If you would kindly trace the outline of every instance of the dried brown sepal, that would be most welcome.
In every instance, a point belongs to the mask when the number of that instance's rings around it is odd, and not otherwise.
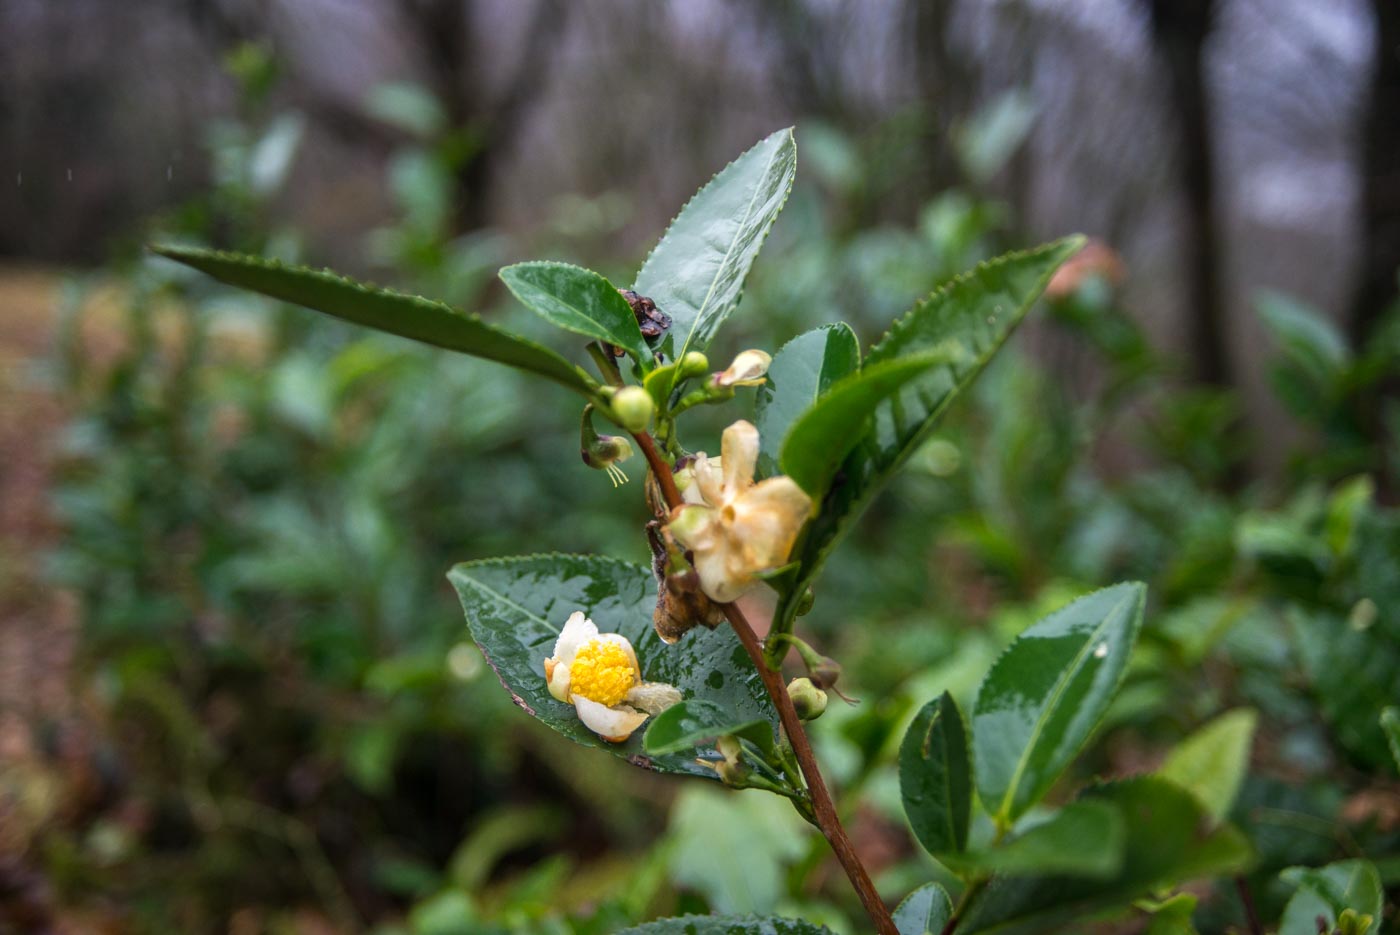
[[[712,630],[726,621],[722,610],[700,591],[698,576],[685,560],[674,540],[669,541],[664,526],[658,521],[647,523],[647,535],[653,558],[652,569],[658,585],[658,597],[653,616],[653,625],[659,637],[666,643],[673,643],[696,625],[701,624]]]
[[[672,319],[658,308],[652,299],[627,289],[618,289],[631,308],[643,336],[649,339],[657,338],[672,325]]]

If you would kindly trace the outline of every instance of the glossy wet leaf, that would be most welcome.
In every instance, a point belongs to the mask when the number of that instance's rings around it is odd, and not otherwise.
[[[935,367],[948,364],[950,353],[936,350],[867,366],[835,384],[792,424],[782,444],[780,468],[819,503],[844,459],[869,433],[872,416],[880,405],[907,384]]]
[[[709,702],[729,713],[733,724],[761,720],[776,725],[776,717],[756,671],[730,630],[696,627],[674,644],[663,644],[652,627],[656,582],[648,569],[610,558],[567,555],[540,555],[465,563],[455,566],[449,574],[463,605],[472,635],[493,669],[521,709],[578,743],[600,748],[645,768],[715,778],[715,774],[685,754],[647,755],[640,730],[623,744],[609,744],[580,724],[572,705],[556,701],[546,689],[542,661],[551,655],[560,627],[573,611],[582,610],[605,632],[618,632],[633,643],[645,680],[673,683],[685,698]]]
[[[902,900],[891,916],[900,935],[940,935],[952,912],[951,900],[943,887],[936,883],[929,883],[915,890]]]
[[[860,368],[860,352],[858,338],[846,323],[833,323],[802,333],[785,344],[774,354],[768,371],[766,383],[758,387],[755,402],[755,424],[759,431],[761,444],[759,470],[764,477],[778,473],[778,457],[782,442],[792,424],[824,393],[838,381]]]
[[[721,735],[735,735],[751,740],[765,750],[772,750],[775,743],[771,726],[763,719],[735,722],[731,708],[696,698],[675,705],[655,717],[648,723],[643,740],[644,748],[649,755],[663,755],[692,751],[701,746],[712,746]]]
[[[1387,744],[1398,770],[1400,770],[1400,708],[1394,707],[1388,707],[1381,712],[1380,723],[1386,738]]]
[[[972,780],[966,731],[962,716],[952,696],[945,693],[929,702],[920,710],[903,738],[899,753],[899,773],[901,797],[913,833],[926,850],[935,855],[962,851],[966,846],[971,803]]]
[[[830,935],[830,929],[800,920],[750,915],[738,916],[724,916],[716,915],[704,916],[693,915],[659,920],[623,930],[617,935]]]
[[[962,935],[979,932],[996,932],[1005,935],[1038,935],[1090,914],[1129,906],[1134,900],[1189,880],[1236,873],[1247,869],[1253,857],[1247,839],[1229,824],[1212,828],[1209,815],[1191,793],[1157,777],[1141,777],[1091,788],[1081,799],[1118,808],[1125,832],[1122,862],[1117,872],[1104,880],[1054,874],[1025,877],[996,876],[969,907],[963,923],[956,929]]]
[[[502,268],[498,275],[521,303],[557,327],[622,348],[644,364],[651,364],[652,357],[630,305],[607,279],[595,272],[569,264],[556,262],[526,262]]]
[[[1079,599],[1026,629],[995,663],[979,689],[972,719],[974,767],[979,794],[986,810],[1005,825],[1015,820],[1041,797],[1084,745],[1115,694],[1140,628],[1146,588],[1137,582],[1108,587]]]
[[[1216,821],[1223,820],[1231,809],[1248,769],[1250,751],[1258,716],[1253,709],[1238,709],[1221,715],[1192,734],[1171,751],[1158,773],[1196,795]]]
[[[668,361],[677,361],[689,350],[704,351],[720,326],[738,304],[746,276],[790,192],[796,169],[796,146],[791,128],[772,133],[723,169],[685,205],[645,261],[636,279],[635,291],[654,300],[660,310],[671,317],[672,324],[658,345]]]
[[[792,621],[799,596],[814,578],[827,557],[869,503],[928,436],[955,399],[974,380],[1040,296],[1054,271],[1082,246],[1083,238],[1072,237],[987,262],[945,284],[898,321],[867,356],[864,367],[939,348],[957,355],[953,362],[934,368],[885,400],[877,410],[872,433],[846,457],[840,468],[844,482],[832,488],[794,553],[803,563],[802,573],[779,610],[780,621]]]
[[[1326,919],[1329,932],[1346,909],[1380,920],[1384,892],[1376,866],[1366,860],[1345,860],[1319,868],[1294,867],[1282,871],[1281,879],[1298,887],[1286,906],[1279,926],[1279,935],[1317,935],[1319,917]],[[1371,931],[1375,933],[1377,921],[1373,921]]]
[[[1083,799],[1069,804],[1043,820],[1015,833],[1003,842],[979,851],[939,857],[950,867],[963,873],[996,873],[1009,876],[1043,875],[1054,874],[1078,877],[1109,878],[1118,872],[1122,865],[1126,833],[1120,809],[1109,803]]]
[[[190,266],[223,282],[306,307],[349,322],[530,371],[590,397],[597,384],[583,370],[550,349],[481,321],[479,317],[439,302],[362,284],[330,272],[282,264],[276,261],[227,252],[164,246],[152,248],[159,254]]]

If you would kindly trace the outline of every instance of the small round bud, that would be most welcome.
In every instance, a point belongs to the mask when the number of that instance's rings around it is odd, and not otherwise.
[[[804,616],[810,612],[814,606],[815,596],[812,588],[808,586],[799,598],[795,612],[795,616],[799,617]]]
[[[799,718],[803,720],[813,720],[822,715],[826,709],[828,700],[826,693],[814,685],[811,679],[804,677],[794,679],[786,686]]]
[[[829,657],[824,656],[810,671],[811,680],[816,687],[825,690],[833,687],[839,679],[842,672],[842,668],[839,663]]]
[[[645,431],[650,423],[655,407],[654,401],[646,390],[638,386],[627,386],[618,389],[613,396],[610,406],[619,423],[630,432],[639,433]]]
[[[704,353],[697,351],[689,351],[681,359],[678,365],[678,375],[682,378],[698,376],[707,373],[709,369],[709,361]]]
[[[743,386],[755,386],[765,382],[765,376],[772,359],[768,353],[760,350],[752,349],[740,352],[726,370],[714,375],[711,382],[716,388]]]

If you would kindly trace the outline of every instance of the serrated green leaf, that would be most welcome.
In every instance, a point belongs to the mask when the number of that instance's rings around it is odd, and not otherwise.
[[[844,482],[832,488],[793,554],[802,561],[802,573],[777,612],[780,627],[792,622],[802,590],[814,579],[828,555],[875,496],[924,441],[956,397],[968,387],[1033,305],[1057,268],[1083,245],[1083,237],[1070,237],[1025,252],[1009,254],[983,264],[941,287],[897,322],[867,356],[864,367],[933,349],[961,347],[965,352],[958,361],[932,370],[887,399],[877,410],[874,430],[868,439],[854,449],[841,466]]]
[[[557,327],[622,348],[645,366],[651,366],[652,355],[629,304],[609,281],[598,273],[566,263],[537,261],[516,264],[499,270],[499,277],[522,304]]]
[[[478,317],[430,300],[362,284],[330,272],[283,265],[275,261],[239,254],[199,249],[160,246],[152,248],[156,253],[199,270],[223,282],[324,313],[360,325],[533,372],[591,398],[598,385],[583,370],[548,348],[485,323]]]
[[[902,900],[893,914],[893,920],[900,935],[939,935],[947,924],[952,912],[951,900],[943,887],[936,883],[928,883],[915,890]]]
[[[936,366],[947,364],[950,356],[948,352],[936,350],[867,366],[840,381],[812,404],[791,426],[782,444],[780,463],[782,470],[819,504],[844,459],[869,433],[871,418],[880,405],[904,386]]]
[[[1089,594],[1026,629],[996,662],[979,689],[972,719],[974,764],[979,794],[988,812],[1004,825],[1013,822],[1041,797],[1083,746],[1115,694],[1140,629],[1146,586],[1127,582]]]
[[[1397,768],[1400,769],[1400,708],[1394,707],[1388,707],[1382,711],[1379,719],[1382,730],[1385,734],[1388,746]]]
[[[961,852],[966,846],[971,803],[971,770],[965,724],[954,699],[946,690],[940,697],[930,701],[920,710],[903,738],[899,753],[899,774],[901,794],[905,812],[916,838],[933,855]]]
[[[1172,750],[1158,774],[1195,794],[1216,821],[1222,821],[1230,811],[1248,769],[1250,752],[1258,714],[1253,709],[1238,709],[1221,715],[1188,737]]]
[[[1379,875],[1374,865],[1364,860],[1345,860],[1319,868],[1292,867],[1279,874],[1283,880],[1299,887],[1286,905],[1279,927],[1279,935],[1317,935],[1319,918],[1325,919],[1329,933],[1347,908],[1378,921],[1382,912],[1383,890]]]
[[[1102,880],[1053,875],[1029,877],[997,877],[972,901],[957,931],[962,935],[981,932],[1041,934],[1083,916],[1116,908],[1125,909],[1136,899],[1191,879],[1235,873],[1247,868],[1252,858],[1248,842],[1233,826],[1225,825],[1211,829],[1209,817],[1194,796],[1166,780],[1155,777],[1139,777],[1090,789],[1080,800],[1101,802],[1115,807],[1121,812],[1126,833],[1121,868],[1110,879]]]
[[[839,322],[822,326],[797,336],[786,343],[773,356],[765,383],[758,388],[755,403],[755,424],[760,434],[759,470],[764,477],[777,474],[780,446],[791,425],[824,393],[839,380],[860,369],[860,352],[858,339],[849,326]]]
[[[830,935],[830,929],[800,920],[749,915],[741,916],[702,916],[693,915],[659,920],[623,930],[617,935],[824,935]]]
[[[651,627],[656,585],[649,569],[609,558],[567,555],[542,555],[459,564],[448,574],[461,600],[473,638],[519,707],[577,743],[600,748],[647,769],[715,778],[715,774],[684,754],[647,755],[640,731],[623,744],[607,743],[580,724],[572,705],[556,701],[547,690],[541,663],[551,654],[560,627],[572,612],[582,610],[605,632],[617,632],[629,639],[636,651],[644,679],[674,684],[686,699],[708,701],[729,713],[732,724],[763,720],[776,728],[776,714],[751,661],[728,628],[695,628],[672,646],[662,642]]]
[[[635,291],[652,299],[673,321],[658,347],[669,361],[678,361],[688,350],[704,351],[719,328],[738,303],[747,274],[777,216],[787,200],[796,171],[796,144],[791,127],[769,135],[721,171],[686,204],[647,258],[637,276]]]
[[[648,725],[643,740],[644,749],[650,755],[657,756],[691,751],[702,745],[712,745],[719,736],[732,735],[748,738],[765,751],[771,751],[775,743],[771,726],[765,720],[733,721],[732,709],[701,699],[690,699],[673,706],[651,720]]]
[[[1337,614],[1324,611],[1307,611],[1295,607],[1289,615],[1295,636],[1295,649],[1317,697],[1319,708],[1337,741],[1353,757],[1374,770],[1388,763],[1385,733],[1376,712],[1395,702],[1400,681],[1400,647],[1388,631],[1382,619],[1367,627],[1357,627]]]
[[[1081,800],[1067,805],[1040,822],[1017,832],[1002,843],[981,851],[939,856],[941,861],[961,873],[995,873],[1006,876],[1047,875],[1052,874],[1076,877],[1110,878],[1120,870],[1123,860],[1126,833],[1121,812],[1113,804],[1091,800]]]

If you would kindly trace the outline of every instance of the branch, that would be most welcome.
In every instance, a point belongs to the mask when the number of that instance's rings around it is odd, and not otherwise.
[[[890,914],[874,886],[841,822],[834,803],[822,777],[812,748],[779,672],[766,664],[762,646],[749,622],[736,604],[728,603],[719,605],[753,663],[776,709],[807,784],[816,823],[826,838],[880,935],[899,935]],[[635,438],[660,486],[668,506],[674,508],[683,503],[670,466],[660,455],[651,437],[645,433],[635,433]]]

